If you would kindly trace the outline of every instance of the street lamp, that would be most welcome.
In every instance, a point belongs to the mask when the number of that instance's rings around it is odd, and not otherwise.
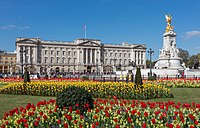
[[[154,52],[151,48],[150,48],[148,52],[148,53],[150,56],[150,76],[152,76],[152,64],[151,66],[152,60],[152,56]]]

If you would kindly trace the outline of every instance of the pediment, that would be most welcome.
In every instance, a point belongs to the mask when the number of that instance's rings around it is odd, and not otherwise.
[[[97,43],[92,41],[85,41],[80,43],[77,45],[84,46],[98,46],[99,48],[100,44]]]
[[[38,43],[38,40],[35,38],[18,38],[16,41],[16,43]]]
[[[145,49],[147,48],[142,45],[138,45],[132,48],[137,49]]]

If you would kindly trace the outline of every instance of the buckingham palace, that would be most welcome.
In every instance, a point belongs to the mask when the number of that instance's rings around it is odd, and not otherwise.
[[[110,73],[117,70],[126,70],[127,67],[132,66],[139,66],[142,68],[146,68],[146,46],[143,44],[132,44],[125,42],[121,44],[116,45],[112,44],[105,44],[101,43],[101,40],[80,38],[70,42],[64,41],[50,41],[42,40],[39,38],[16,38],[16,53],[17,58],[16,67],[17,65],[19,70],[18,73],[19,73],[24,71],[24,67],[28,67],[29,71],[33,73],[41,73],[39,74],[49,73],[47,74],[54,73],[63,72],[70,73],[68,72],[77,73],[90,73],[94,72],[99,73]]]

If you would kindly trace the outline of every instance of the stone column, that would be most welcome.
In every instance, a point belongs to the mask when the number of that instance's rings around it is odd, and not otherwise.
[[[94,56],[95,64],[97,64],[97,49],[95,49],[95,50],[94,54],[95,52]]]
[[[81,49],[77,48],[77,64],[81,63],[80,62],[80,50]]]
[[[2,73],[6,73],[4,71],[4,66],[2,66]]]
[[[83,65],[84,63],[83,59],[84,57],[84,51],[82,47],[81,49],[82,53],[81,58],[81,60],[80,60]]]
[[[92,56],[93,58],[92,51],[92,47],[90,50],[90,62],[92,65]]]
[[[36,65],[38,61],[37,55],[38,53],[38,51],[37,47],[34,47],[34,50],[35,54],[34,52],[35,57],[34,55],[35,61]]]
[[[135,53],[136,52],[132,51],[132,57],[130,57],[134,59],[131,61],[135,62]]]
[[[85,56],[86,55],[85,59],[86,57],[86,64],[88,64],[88,49],[86,48],[85,52],[86,52]]]
[[[51,50],[49,46],[48,49],[48,60],[47,61],[49,66],[51,59],[50,54]]]
[[[142,54],[143,54],[141,50],[140,53],[140,64],[142,64],[143,57]]]
[[[29,45],[27,48],[28,53],[27,54],[28,60],[27,58],[27,63],[29,63],[30,65],[31,61],[31,51],[30,53],[31,47]]]
[[[20,53],[21,55],[20,51],[20,47],[18,45],[16,51],[17,49],[17,63],[21,63],[20,60]]]
[[[137,63],[137,54],[135,50],[134,53],[135,60],[134,61],[136,65]]]

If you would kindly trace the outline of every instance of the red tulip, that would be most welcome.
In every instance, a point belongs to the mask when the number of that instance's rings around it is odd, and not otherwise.
[[[95,122],[95,125],[98,126],[99,124],[99,122]]]
[[[113,98],[116,102],[117,98],[116,95],[115,97],[114,95]]]
[[[26,123],[24,124],[25,128],[28,128],[28,124]]]
[[[68,124],[66,123],[64,123],[64,128],[68,128]]]
[[[95,114],[93,118],[96,119],[98,118]]]
[[[37,126],[39,125],[39,122],[38,121],[34,121],[34,125]]]
[[[69,115],[67,118],[69,121],[72,120],[72,116]]]
[[[43,114],[43,112],[41,111],[39,113],[41,117]]]
[[[10,123],[7,121],[4,123],[7,125]]]
[[[120,128],[120,125],[116,124],[115,128]]]
[[[76,114],[80,114],[80,110],[76,110]]]
[[[47,118],[47,116],[45,115],[43,115],[43,119],[46,120]]]
[[[92,123],[92,128],[96,128],[94,123],[93,125]]]
[[[144,112],[145,117],[148,117],[148,113],[146,112]]]
[[[198,125],[198,121],[196,120],[194,120],[194,124],[197,125]]]
[[[179,126],[177,123],[176,128],[181,128],[180,125]]]
[[[59,119],[57,121],[59,125],[61,122],[61,120]]]
[[[156,124],[156,122],[154,118],[152,120],[153,125],[154,124]]]
[[[142,128],[146,128],[147,127],[145,122],[144,124],[143,122],[142,127]]]

